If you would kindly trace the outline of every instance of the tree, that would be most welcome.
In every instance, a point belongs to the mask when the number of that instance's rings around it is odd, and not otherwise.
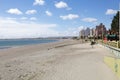
[[[119,32],[119,10],[116,15],[114,17],[111,24],[111,30],[116,33],[117,32]]]

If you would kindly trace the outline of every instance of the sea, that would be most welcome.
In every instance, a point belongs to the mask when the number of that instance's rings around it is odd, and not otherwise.
[[[28,45],[37,44],[49,43],[53,42],[57,42],[59,40],[55,39],[1,39],[0,42],[0,49],[4,49],[13,47],[18,46]]]

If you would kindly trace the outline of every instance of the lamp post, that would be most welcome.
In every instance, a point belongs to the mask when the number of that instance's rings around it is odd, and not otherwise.
[[[103,35],[104,33],[103,28],[104,26],[102,24],[102,44],[103,42]]]
[[[119,12],[118,10],[119,14],[119,42],[120,40],[120,2],[119,5]]]

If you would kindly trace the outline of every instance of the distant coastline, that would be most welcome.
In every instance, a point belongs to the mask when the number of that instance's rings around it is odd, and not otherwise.
[[[23,38],[25,39],[22,38],[20,39],[0,39],[0,49],[5,49],[18,46],[30,45],[37,44],[42,44],[47,43],[56,42],[60,40],[61,39],[56,39],[42,38],[37,39],[39,38]]]
[[[77,37],[75,36],[66,36],[64,37],[44,37],[32,38],[1,38],[0,40],[14,40],[27,39],[70,39],[74,37]]]

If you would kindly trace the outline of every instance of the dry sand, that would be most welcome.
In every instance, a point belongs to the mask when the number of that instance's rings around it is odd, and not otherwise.
[[[95,45],[93,49],[90,44],[91,43],[84,43],[80,41],[68,40],[67,40],[59,42],[39,45],[33,45],[18,47],[7,49],[0,50],[0,80],[118,80],[118,79],[111,69],[109,69],[107,65],[104,64],[103,59],[103,57],[106,55],[111,56],[113,55],[109,53],[111,52],[107,50],[106,49],[99,45]]]

